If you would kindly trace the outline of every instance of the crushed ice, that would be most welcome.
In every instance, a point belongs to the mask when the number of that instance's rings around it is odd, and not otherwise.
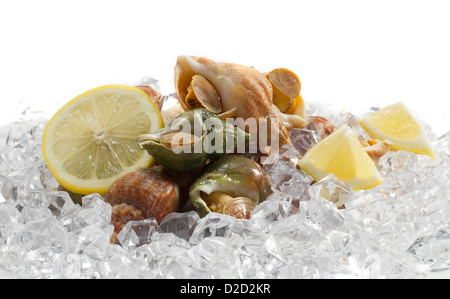
[[[440,137],[427,130],[437,154],[436,160],[402,151],[388,153],[380,160],[380,170],[385,182],[373,189],[355,192],[331,175],[318,182],[314,182],[290,162],[298,158],[298,153],[317,142],[319,137],[313,125],[290,133],[295,147],[286,148],[280,160],[267,169],[274,182],[272,195],[254,210],[250,220],[237,220],[230,216],[214,213],[200,219],[195,212],[171,213],[158,225],[152,218],[128,223],[118,236],[121,245],[109,244],[113,229],[110,223],[111,207],[97,194],[85,196],[80,204],[75,204],[66,192],[56,190],[57,184],[41,156],[41,138],[45,121],[34,121],[27,110],[23,120],[10,124],[5,144],[0,147],[0,266],[8,270],[17,278],[349,278],[426,278],[429,272],[450,269],[450,132]],[[346,113],[323,115],[336,123],[347,123],[359,131],[352,114]],[[326,107],[314,107],[319,111],[326,111]]]

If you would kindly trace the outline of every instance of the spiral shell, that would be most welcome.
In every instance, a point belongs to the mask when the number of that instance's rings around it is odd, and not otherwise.
[[[192,185],[189,192],[190,199],[195,211],[201,216],[205,216],[208,212],[214,212],[226,214],[239,218],[248,218],[251,211],[257,204],[265,200],[271,192],[270,181],[262,167],[256,162],[250,159],[240,155],[226,155],[207,165],[202,174]]]
[[[264,74],[251,67],[233,63],[217,63],[206,58],[182,55],[178,57],[175,69],[175,88],[180,105],[186,110],[190,110],[190,106],[186,103],[186,97],[189,92],[188,90],[194,76],[199,75],[203,77],[215,88],[220,99],[221,115],[226,115],[227,118],[242,118],[244,121],[251,118],[256,120],[259,125],[261,120],[268,124],[276,123],[270,118],[278,118],[277,113],[273,113],[273,91],[272,84]],[[276,132],[280,134],[278,140],[280,146],[290,143],[284,121],[280,119],[277,123]],[[273,143],[270,138],[268,143]],[[260,139],[259,134],[256,138]]]
[[[179,56],[175,68],[175,87],[180,104],[186,110],[190,109],[185,101],[192,78],[196,75],[200,75],[210,82],[217,92],[221,101],[221,111],[225,113],[234,109],[234,117],[241,117],[245,119],[252,117],[257,119],[268,115],[271,109],[272,103],[272,86],[269,80],[261,73],[255,69],[247,66],[233,63],[217,63],[213,61],[202,57],[184,56]]]
[[[223,213],[224,214],[232,216],[238,219],[249,219],[251,215],[251,211],[256,207],[257,203],[254,201],[246,197],[237,197],[229,201],[224,205],[222,209]]]
[[[126,203],[140,210],[145,218],[153,217],[156,221],[160,222],[166,215],[179,209],[180,205],[180,194],[178,185],[167,170],[161,166],[156,166],[149,168],[145,168],[126,174],[114,181],[108,190],[104,200],[113,206]]]

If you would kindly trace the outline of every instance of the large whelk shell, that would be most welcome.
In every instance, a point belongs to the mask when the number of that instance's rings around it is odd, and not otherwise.
[[[144,168],[124,175],[115,180],[109,188],[104,200],[113,206],[126,203],[140,210],[145,218],[153,217],[159,222],[169,213],[177,211],[180,206],[180,194],[178,185],[169,172],[163,166],[156,166],[149,168]]]
[[[178,57],[175,69],[175,87],[180,104],[186,110],[190,109],[184,101],[188,93],[188,89],[194,76],[200,75],[210,82],[217,92],[221,100],[222,112],[225,113],[234,109],[234,117],[241,117],[245,119],[252,117],[257,119],[267,116],[270,111],[272,104],[272,86],[269,80],[261,73],[255,69],[247,66],[231,63],[217,63],[211,60],[201,57],[183,56]]]
[[[205,78],[216,90],[220,98],[221,110],[221,115],[226,115],[231,118],[241,118],[245,120],[253,117],[259,124],[260,119],[265,119],[269,117],[273,117],[273,91],[271,82],[266,78],[264,74],[251,67],[233,63],[217,63],[211,60],[201,57],[187,56],[183,55],[178,57],[175,69],[175,87],[180,105],[186,110],[190,109],[186,102],[186,97],[189,92],[188,90],[194,76],[199,75]],[[279,120],[279,127],[280,137],[279,141],[280,145],[289,143],[283,121]]]

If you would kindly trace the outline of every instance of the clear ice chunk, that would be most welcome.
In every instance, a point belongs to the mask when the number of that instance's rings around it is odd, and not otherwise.
[[[70,215],[74,212],[75,208],[75,204],[70,196],[67,192],[63,191],[57,191],[53,193],[47,192],[48,195],[52,195],[54,194],[56,196],[48,196],[52,199],[51,200],[48,205],[48,209],[51,211],[54,216],[58,218],[62,218],[66,217]]]
[[[160,92],[160,85],[159,80],[149,77],[146,77],[142,78],[138,85],[148,86],[155,90],[155,91]]]
[[[198,244],[203,239],[209,237],[227,237],[231,236],[232,228],[236,221],[234,217],[228,215],[212,212],[210,212],[198,222],[189,240],[190,243],[194,244]]]
[[[251,213],[251,217],[252,225],[263,232],[268,232],[273,224],[278,221],[285,218],[291,210],[291,206],[292,198],[287,195],[277,191],[275,191],[263,202],[257,205]],[[285,199],[281,201],[277,199],[283,198]],[[275,200],[271,200],[272,197]]]
[[[358,118],[355,115],[348,111],[343,110],[339,112],[339,113],[334,121],[336,128],[344,124],[349,126],[355,133],[357,137],[361,136],[366,140],[370,139],[371,138],[364,129],[360,126],[358,122]]]
[[[153,218],[146,219],[137,221],[130,221],[125,225],[117,236],[120,243],[124,248],[131,249],[136,248],[142,245],[150,242],[151,238],[154,233],[158,232],[159,228],[157,221]]]
[[[310,123],[305,129],[291,131],[292,146],[284,146],[271,163],[264,166],[273,182],[272,194],[252,211],[251,218],[238,220],[230,216],[214,213],[201,218],[194,211],[170,213],[159,225],[152,219],[127,224],[120,234],[120,244],[109,244],[114,229],[110,222],[111,208],[98,193],[83,197],[82,204],[75,204],[67,192],[57,191],[58,184],[46,165],[41,153],[41,135],[45,122],[32,120],[33,112],[29,109],[22,114],[21,121],[13,123],[7,133],[7,143],[0,147],[0,266],[18,278],[297,278],[426,278],[430,272],[450,269],[449,243],[450,211],[450,133],[437,137],[425,124],[425,129],[435,150],[437,159],[402,151],[389,152],[380,159],[379,168],[384,182],[373,189],[353,191],[332,176],[315,183],[297,166],[302,153],[319,141],[318,130]],[[345,123],[360,131],[354,114],[344,111],[338,114],[325,104],[313,103],[306,108],[307,114],[323,116],[337,125]],[[164,97],[176,101],[175,94]]]
[[[0,227],[3,227],[9,224],[11,224],[18,223],[20,218],[21,218],[21,214],[17,208],[13,204],[4,202],[0,204]]]
[[[289,137],[293,145],[297,150],[300,154],[302,156],[314,145],[320,141],[321,139],[320,131],[314,122],[309,122],[306,127],[302,128],[295,128],[290,130]]]
[[[172,233],[181,238],[188,241],[192,234],[200,218],[198,214],[194,211],[189,211],[184,213],[180,213],[174,212],[169,214],[161,221],[160,226],[160,231],[163,232]]]
[[[337,178],[334,174],[329,174],[321,180],[312,184],[308,190],[310,198],[323,198],[333,203],[338,207],[342,207],[347,201],[351,199],[353,194],[353,190],[350,186],[339,180]]]
[[[108,253],[109,243],[111,239],[114,229],[114,225],[110,225],[106,228],[102,228],[94,224],[89,225],[84,227],[73,232],[75,239],[74,246],[71,250],[71,252],[88,255],[89,257],[94,258],[100,259],[106,257]]]
[[[71,253],[61,254],[55,258],[54,265],[54,278],[61,279],[96,279],[101,278],[98,269],[98,261],[84,254]]]
[[[237,275],[234,254],[233,240],[235,239],[242,240],[236,236],[231,237],[231,241],[228,237],[217,236],[204,238],[189,251],[193,259],[194,265],[204,272],[208,273],[208,277],[216,279],[229,278],[239,278]]]
[[[437,233],[420,237],[413,242],[407,251],[423,262],[435,271],[440,271],[445,270],[450,268],[450,227],[440,229]]]
[[[312,181],[311,177],[295,166],[291,161],[280,160],[275,162],[267,172],[267,174],[271,179],[271,186],[273,191],[279,191],[292,197],[300,200],[309,186]]]
[[[344,218],[340,211],[336,208],[335,204],[329,201],[322,198],[312,200],[300,202],[299,213],[303,215],[309,225],[317,227],[326,232],[329,232],[338,228],[344,224]]]

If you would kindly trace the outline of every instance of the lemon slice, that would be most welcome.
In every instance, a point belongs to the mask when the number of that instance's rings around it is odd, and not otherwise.
[[[82,194],[98,193],[105,194],[108,188],[114,180],[124,174],[152,164],[153,159],[146,151],[141,149],[137,142],[138,135],[152,132],[164,126],[161,114],[152,100],[145,92],[138,88],[119,85],[107,85],[90,90],[78,96],[68,103],[53,116],[44,130],[42,150],[45,161],[58,182],[69,191]]]
[[[346,125],[342,125],[331,134],[312,147],[307,152],[301,159],[299,165],[302,169],[317,181],[332,173],[340,180],[351,186],[354,190],[361,189],[368,189],[382,183],[382,179],[374,163],[361,144],[352,129]]]
[[[430,156],[435,160],[435,155],[427,135],[418,121],[403,103],[397,103],[383,108],[366,117],[359,120],[359,124],[363,127],[372,138],[391,141],[393,144],[391,148],[393,150],[404,150],[413,152],[417,154],[425,154]]]

